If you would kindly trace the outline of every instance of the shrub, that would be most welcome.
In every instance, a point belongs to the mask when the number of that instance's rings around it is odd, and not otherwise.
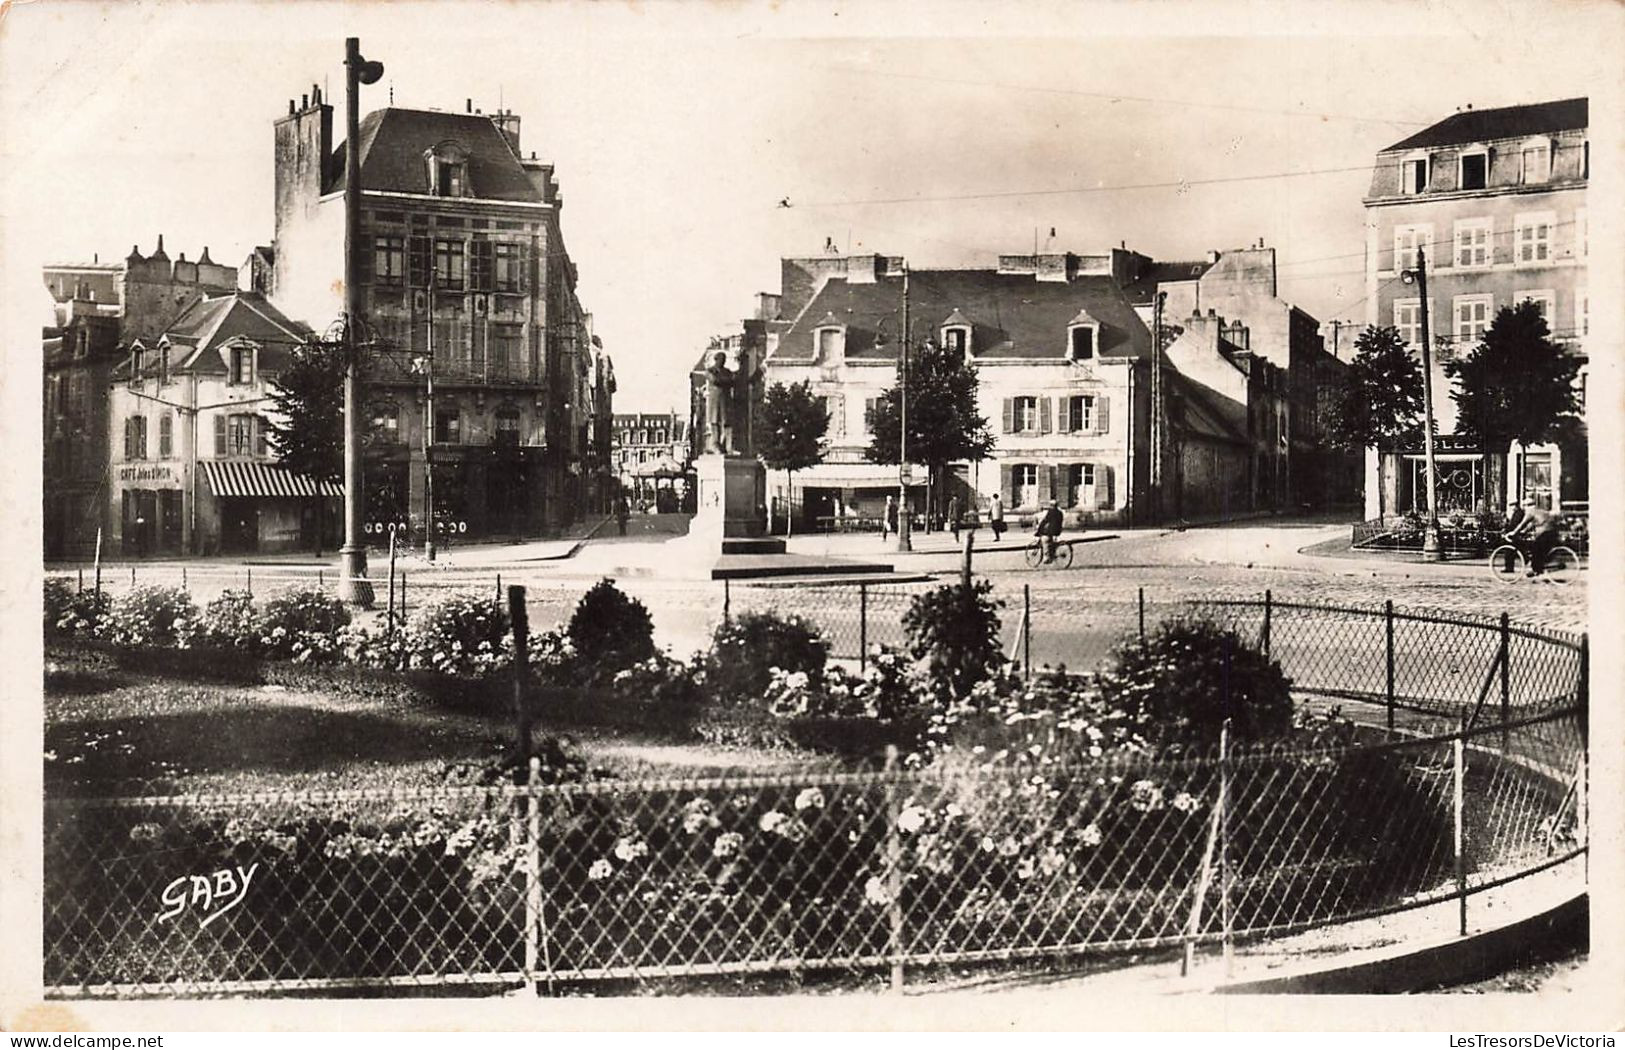
[[[464,675],[483,675],[507,664],[510,657],[508,642],[509,619],[503,603],[489,595],[473,593],[456,593],[438,599],[416,612],[408,628],[409,642],[413,655],[413,665],[449,674]]]
[[[350,624],[350,615],[342,601],[318,589],[296,587],[282,591],[267,601],[260,619],[261,644],[269,655],[303,661],[323,661],[336,658],[340,651],[339,631]]]
[[[1095,683],[1103,708],[1134,720],[1155,741],[1169,743],[1217,741],[1226,717],[1238,739],[1251,740],[1285,736],[1291,731],[1293,714],[1290,686],[1279,665],[1229,630],[1205,619],[1178,619],[1165,622],[1144,639],[1133,638],[1117,647]]]
[[[658,653],[648,659],[616,673],[613,679],[613,687],[617,696],[625,700],[677,706],[698,707],[704,699],[706,672],[700,655],[688,660],[680,660]]]
[[[828,659],[829,643],[820,637],[815,627],[797,616],[782,617],[772,612],[752,612],[728,620],[716,627],[707,659],[707,681],[715,698],[735,702],[755,702],[761,700],[775,669],[782,672],[821,676]]]
[[[97,633],[116,644],[128,646],[161,646],[175,644],[178,631],[185,633],[198,612],[188,592],[178,587],[153,585],[138,587],[121,595],[112,602],[110,611],[99,623]]]
[[[93,632],[109,610],[111,602],[108,593],[91,590],[76,591],[65,578],[53,577],[45,580],[43,595],[44,625],[46,633],[62,633],[69,634]]]
[[[190,642],[221,648],[252,650],[259,647],[261,634],[258,615],[254,607],[251,593],[245,590],[228,589],[206,605],[191,631]]]
[[[999,641],[1000,622],[997,610],[1002,603],[990,597],[992,584],[984,578],[968,588],[958,584],[945,585],[915,597],[902,618],[908,635],[910,652],[916,657],[927,661],[931,677],[939,693],[946,697],[964,697],[979,682],[1004,664]]]
[[[567,633],[583,672],[589,676],[609,676],[653,656],[656,652],[652,635],[652,622],[647,609],[642,603],[617,589],[612,578],[605,577],[586,592],[576,606],[567,629]]]

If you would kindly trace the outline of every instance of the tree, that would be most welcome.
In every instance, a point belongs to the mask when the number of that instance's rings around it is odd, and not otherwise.
[[[342,350],[335,344],[312,342],[293,348],[289,364],[272,381],[270,399],[274,412],[268,424],[268,439],[282,465],[321,482],[338,480],[343,476],[345,427],[342,395],[345,366]],[[322,497],[316,496],[316,549],[320,553],[324,528]]]
[[[978,414],[977,391],[979,381],[976,369],[962,354],[927,343],[910,358],[907,379],[907,454],[909,461],[927,464],[933,486],[945,478],[948,463],[987,459],[995,444],[987,419]],[[882,391],[868,417],[873,439],[865,454],[869,461],[882,464],[899,463],[900,407],[899,386]]]
[[[1527,299],[1514,306],[1501,308],[1476,347],[1445,365],[1445,373],[1455,382],[1451,394],[1458,408],[1457,433],[1478,440],[1487,456],[1494,453],[1504,458],[1514,440],[1525,445],[1561,438],[1578,430],[1580,406],[1574,383],[1581,363],[1551,339],[1546,320],[1538,303]]]
[[[1328,413],[1328,437],[1332,443],[1343,449],[1360,450],[1420,436],[1424,385],[1419,359],[1413,356],[1395,328],[1367,326],[1355,340],[1356,353],[1333,396]]]
[[[821,399],[812,394],[809,381],[791,385],[775,383],[766,391],[761,409],[756,415],[753,442],[757,453],[767,467],[787,471],[787,496],[793,505],[793,472],[811,467],[823,460],[824,441],[829,425],[829,416]],[[791,515],[786,511],[786,531],[789,535]]]

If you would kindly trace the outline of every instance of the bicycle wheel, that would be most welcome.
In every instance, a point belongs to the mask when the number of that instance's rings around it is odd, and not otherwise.
[[[1043,553],[1041,541],[1035,540],[1024,549],[1024,557],[1026,565],[1030,568],[1037,568],[1042,563]]]
[[[1543,574],[1552,583],[1561,585],[1569,582],[1578,567],[1578,557],[1572,549],[1561,545],[1553,548],[1548,554],[1543,567]]]
[[[1524,557],[1514,545],[1502,544],[1491,553],[1489,561],[1489,570],[1493,578],[1505,584],[1511,584],[1521,579],[1524,571]]]
[[[1073,558],[1073,546],[1069,543],[1058,543],[1055,554],[1054,561],[1055,567],[1063,569],[1070,568]]]

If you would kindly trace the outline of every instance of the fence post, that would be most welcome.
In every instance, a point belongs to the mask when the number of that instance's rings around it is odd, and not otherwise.
[[[1466,732],[1466,725],[1464,720],[1453,740],[1453,848],[1456,886],[1459,903],[1459,931],[1462,936],[1467,935],[1467,907],[1466,874],[1464,846],[1464,808],[1465,804],[1464,781],[1465,772],[1464,753],[1464,740]]]
[[[183,591],[189,591],[187,568],[183,565],[182,572],[182,587]]]
[[[540,800],[537,793],[540,781],[540,757],[533,755],[529,757],[526,798],[525,868],[526,886],[525,911],[525,959],[526,983],[531,996],[539,995],[539,985],[536,976],[545,954],[545,918],[542,908],[540,876]],[[547,973],[550,994],[552,990],[552,970],[549,962],[543,965]]]
[[[1142,642],[1145,637],[1145,598],[1143,585],[1138,588],[1138,632],[1139,638]]]
[[[889,921],[888,955],[891,960],[891,992],[901,994],[904,988],[903,941],[903,917],[900,899],[902,888],[901,865],[901,848],[898,825],[900,816],[898,794],[894,778],[897,766],[898,748],[888,743],[885,754],[885,800],[886,822],[887,886]]]
[[[99,599],[101,592],[102,573],[101,566],[101,556],[103,532],[99,525],[96,534],[94,557],[94,590]]]
[[[503,592],[500,572],[496,573],[496,582],[497,600],[500,602],[503,596]]]
[[[1222,954],[1225,977],[1231,977],[1233,972],[1233,925],[1232,897],[1234,881],[1229,849],[1231,773],[1229,751],[1231,720],[1228,716],[1221,727],[1219,754],[1220,783],[1217,804],[1219,808],[1219,856],[1222,938]],[[1226,665],[1226,687],[1228,704],[1228,651]]]
[[[133,563],[130,567],[130,580],[132,588],[136,585],[136,567]]]
[[[1395,732],[1395,706],[1396,702],[1395,679],[1395,653],[1394,610],[1393,603],[1391,599],[1385,601],[1386,649],[1386,726],[1390,737]]]
[[[1504,612],[1500,615],[1499,652],[1501,735],[1501,750],[1504,756],[1508,751],[1509,743],[1509,731],[1507,727],[1511,720],[1509,677],[1509,661],[1510,639],[1508,614]]]
[[[860,606],[859,629],[859,651],[860,673],[866,669],[867,649],[867,584],[860,581],[859,588]]]
[[[318,586],[320,590],[325,587],[325,577],[324,570],[319,568],[318,573]]]
[[[724,623],[730,622],[731,616],[731,593],[730,580],[725,577],[723,581],[724,585],[724,600],[723,617]]]
[[[1266,589],[1264,597],[1264,605],[1261,644],[1263,655],[1268,659],[1271,651],[1272,597],[1271,589]]]
[[[83,586],[84,574],[82,565],[77,570],[77,578],[76,593],[82,593],[84,589]]]
[[[252,573],[251,566],[245,569],[246,585],[246,591],[250,598],[252,595]]]
[[[967,593],[970,591],[972,580],[972,558],[974,535],[974,530],[966,530],[963,537],[962,564],[961,574],[962,578],[962,585]]]
[[[1022,628],[1023,650],[1023,668],[1024,680],[1030,681],[1031,675],[1031,621],[1030,584],[1023,584],[1023,605]]]
[[[400,577],[400,619],[404,625],[407,614],[407,574],[402,570]]]
[[[508,592],[509,613],[513,640],[513,699],[516,734],[516,754],[523,759],[531,754],[531,731],[529,707],[526,696],[526,684],[528,657],[528,618],[525,599],[526,589],[521,585],[510,585]]]

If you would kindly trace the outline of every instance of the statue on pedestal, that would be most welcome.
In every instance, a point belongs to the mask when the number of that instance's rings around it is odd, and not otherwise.
[[[719,348],[711,356],[711,362],[705,369],[705,402],[703,452],[727,455],[747,455],[751,454],[750,418],[750,404],[760,372],[748,367],[749,361],[742,359],[738,369],[728,368],[728,354]]]

